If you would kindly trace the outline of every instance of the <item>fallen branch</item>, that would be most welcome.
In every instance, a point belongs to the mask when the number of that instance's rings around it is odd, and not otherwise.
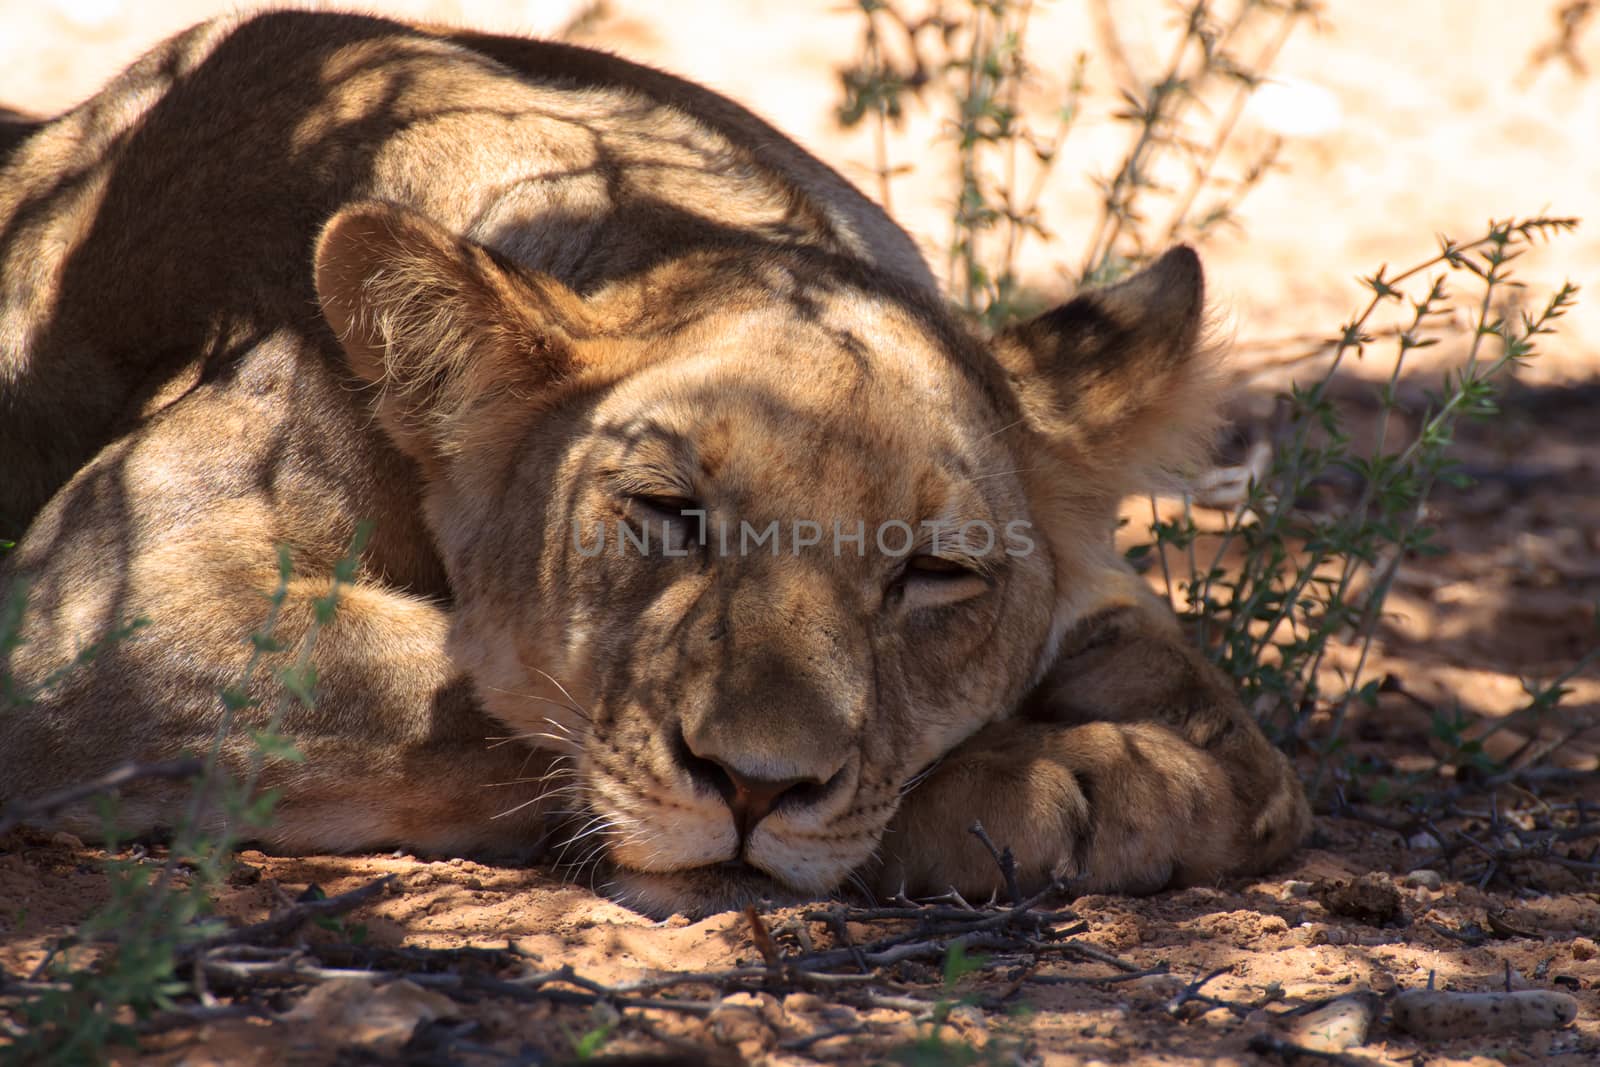
[[[531,988],[515,981],[480,975],[359,970],[319,966],[310,952],[299,952],[278,961],[233,961],[208,957],[195,964],[205,969],[210,979],[238,989],[276,988],[354,979],[384,983],[403,979],[466,1003],[476,1002],[482,993],[520,1002],[588,1006],[605,1003],[620,1010],[663,1010],[698,1016],[709,1014],[716,1006],[716,1000],[696,1001],[630,996],[620,990],[574,976],[570,981],[589,987],[582,990],[541,986]]]
[[[1578,1007],[1576,999],[1565,993],[1543,990],[1470,993],[1428,989],[1406,990],[1396,995],[1391,1004],[1392,1019],[1397,1029],[1425,1039],[1441,1039],[1562,1029],[1575,1021]]]
[[[1032,974],[1027,976],[1025,980],[1027,984],[1055,985],[1111,985],[1144,978],[1169,974],[1169,968],[1163,963],[1150,967],[1142,968],[1113,975],[1048,975]]]
[[[229,930],[183,946],[176,957],[182,962],[222,946],[260,943],[279,939],[295,931],[307,922],[348,912],[384,893],[395,880],[395,875],[385,875],[356,889],[331,897],[297,903],[267,920]]]
[[[176,1008],[156,1013],[138,1022],[137,1027],[140,1034],[148,1036],[186,1027],[221,1021],[243,1019],[270,1019],[273,1015],[271,1008],[266,1005],[252,1001],[243,1001],[238,1003],[215,1005],[196,1004],[192,1006]]]
[[[612,985],[584,976],[568,966],[506,978],[490,973],[440,973],[440,967],[462,963],[460,950],[380,949],[343,945],[269,946],[308,921],[349,910],[383,892],[390,880],[386,877],[339,896],[295,905],[268,920],[219,934],[191,947],[186,954],[203,980],[237,995],[357,977],[382,982],[403,978],[461,1001],[501,996],[518,1002],[584,1006],[607,1004],[621,1011],[664,1011],[697,1016],[710,1013],[723,995],[797,987],[817,989],[839,1003],[925,1014],[936,1009],[937,1000],[907,995],[882,971],[910,961],[939,961],[956,945],[991,954],[979,966],[987,971],[1056,954],[1097,960],[1129,973],[1140,968],[1068,938],[1088,928],[1071,913],[1044,913],[1031,910],[1043,894],[1002,910],[946,908],[836,909],[805,914],[808,921],[823,922],[846,935],[849,922],[870,919],[911,920],[911,928],[864,945],[849,944],[785,956],[761,917],[751,927],[753,936],[766,935],[761,964],[704,972],[670,973]],[[507,950],[476,950],[471,958],[486,970],[526,965],[517,953]],[[662,996],[667,990],[704,990],[705,998]]]
[[[988,851],[999,869],[1006,886],[1008,894],[1013,905],[1020,905],[1024,899],[1019,884],[1014,856],[1009,846],[1003,849],[997,847],[980,822],[975,820],[969,828],[968,832],[974,835]]]

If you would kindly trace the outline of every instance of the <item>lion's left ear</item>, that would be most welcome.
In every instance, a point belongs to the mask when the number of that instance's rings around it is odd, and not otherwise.
[[[1085,292],[1064,305],[1002,332],[994,341],[996,354],[1011,375],[1029,424],[1067,464],[1084,489],[1098,496],[1119,496],[1146,486],[1164,472],[1199,459],[1207,438],[1218,422],[1221,379],[1215,353],[1202,343],[1204,320],[1204,283],[1199,259],[1190,248],[1174,248],[1144,271],[1114,286]]]
[[[376,404],[380,421],[395,443],[429,469],[460,453],[469,435],[488,421],[475,416],[484,404],[508,397],[535,406],[576,369],[576,340],[588,333],[588,312],[581,298],[557,280],[503,260],[488,249],[454,234],[415,211],[393,204],[369,202],[350,205],[332,218],[322,232],[315,251],[315,283],[323,314],[342,344],[352,373],[379,387]]]

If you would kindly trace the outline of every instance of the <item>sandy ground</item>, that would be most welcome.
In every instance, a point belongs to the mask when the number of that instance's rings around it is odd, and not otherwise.
[[[1117,977],[1118,970],[1095,963],[1045,959],[942,987],[936,967],[904,964],[891,972],[895,987],[934,1000],[972,998],[982,1006],[959,1011],[943,1032],[947,1040],[1004,1054],[996,1063],[1272,1063],[1247,1051],[1252,1036],[1292,1033],[1293,1020],[1275,1021],[1273,1013],[1364,990],[1383,996],[1429,983],[1449,990],[1560,989],[1576,993],[1580,1014],[1573,1028],[1535,1034],[1422,1042],[1378,1024],[1366,1044],[1346,1054],[1357,1063],[1593,1063],[1600,1050],[1600,898],[1593,893],[1486,892],[1450,879],[1431,889],[1422,875],[1406,878],[1425,857],[1361,823],[1324,819],[1317,844],[1271,878],[1141,898],[1081,897],[1070,908],[1089,928],[1078,938],[1131,964],[1170,972],[1124,983],[1051,985],[1052,978]],[[588,979],[613,984],[660,974],[759,964],[760,955],[745,917],[733,912],[694,923],[678,918],[659,925],[543,873],[405,856],[280,858],[246,851],[240,859],[263,873],[259,883],[223,894],[218,913],[245,922],[263,918],[314,883],[332,895],[384,874],[397,875],[394,893],[348,917],[373,947],[515,949],[527,974],[569,964]],[[911,1012],[836,1004],[777,979],[771,993],[740,997],[721,1021],[654,1017],[654,1034],[625,1026],[612,1037],[607,1054],[662,1048],[664,1037],[699,1050],[679,1062],[759,1062],[771,1064],[876,1062],[927,1037],[931,1029]],[[368,991],[358,1026],[345,1011],[319,1005],[279,1022],[225,1022],[179,1030],[149,1040],[143,1061],[172,1064],[372,1062],[356,1055],[394,1056],[421,1016],[407,1013],[400,1038],[372,1021],[381,1012]],[[97,853],[64,842],[11,839],[0,859],[0,899],[8,902],[0,964],[16,973],[38,963],[48,942],[98,901]],[[478,1004],[440,1003],[444,1019],[472,1022],[473,1045],[497,1050],[492,1062],[516,1062],[519,1055],[569,1056],[573,1039],[595,1027],[595,1015],[586,1009],[512,1004],[488,998]],[[1320,900],[1329,889],[1377,871],[1395,890],[1395,912],[1386,918],[1342,915]],[[1188,983],[1219,971],[1203,992],[1230,1005],[1170,1006]],[[815,946],[830,947],[832,934],[822,923],[793,923],[807,928]],[[1491,915],[1513,933],[1474,943]],[[816,1041],[800,1052],[781,1047],[856,1026],[864,1031]],[[768,927],[781,931],[798,909],[766,912]],[[779,935],[780,948],[797,951],[793,935]],[[414,1062],[476,1062],[455,1056]]]
[[[1050,977],[1113,975],[1104,965],[1053,957],[1014,974],[999,968],[944,992],[935,968],[907,966],[893,978],[915,995],[988,998],[953,1013],[944,1036],[1002,1057],[1053,1064],[1275,1062],[1248,1050],[1253,1035],[1289,1030],[1272,1012],[1361,989],[1382,995],[1427,984],[1475,991],[1514,986],[1567,989],[1581,1002],[1574,1028],[1530,1036],[1418,1043],[1380,1023],[1350,1062],[1600,1063],[1600,893],[1571,872],[1529,859],[1494,872],[1482,889],[1470,854],[1443,863],[1430,842],[1350,818],[1322,817],[1314,844],[1273,877],[1143,899],[1082,898],[1069,905],[1088,927],[1079,937],[1141,968],[1164,964],[1171,974],[1114,984],[1050,984]],[[1328,336],[1362,299],[1353,277],[1431,254],[1436,231],[1469,237],[1491,216],[1587,213],[1600,182],[1600,82],[1556,63],[1528,70],[1527,59],[1555,28],[1546,6],[1463,0],[1441,5],[1346,0],[1329,6],[1325,27],[1293,37],[1277,67],[1281,92],[1244,116],[1241,144],[1285,136],[1283,167],[1246,201],[1242,229],[1205,245],[1209,276],[1248,366],[1306,350],[1306,340]],[[1399,684],[1350,729],[1358,750],[1396,773],[1432,765],[1431,712],[1452,706],[1493,721],[1525,703],[1521,677],[1551,678],[1594,642],[1593,605],[1600,592],[1600,452],[1595,451],[1600,314],[1581,306],[1512,396],[1504,416],[1468,435],[1464,456],[1481,484],[1438,498],[1447,554],[1403,567],[1373,669]],[[313,884],[335,894],[385,872],[397,875],[394,891],[348,917],[379,947],[515,947],[531,970],[567,965],[608,984],[668,970],[723,968],[760,958],[748,920],[738,914],[656,925],[547,873],[410,857],[270,857],[245,854],[261,879],[222,894],[217,910],[240,920],[260,919]],[[836,68],[855,55],[858,23],[841,3],[726,0],[665,4],[612,2],[581,38],[688,75],[746,102],[871,189],[869,137],[835,128]],[[522,1051],[562,1059],[596,1022],[584,1009],[518,1005],[495,999],[400,1010],[403,1021],[464,1019],[480,1054],[400,1052],[391,1032],[343,1025],[343,1009],[326,997],[280,1022],[221,1022],[155,1039],[146,1054],[157,1062],[515,1062]],[[45,113],[72,104],[151,42],[226,5],[188,0],[162,2],[0,2],[0,102]],[[656,1019],[654,1037],[636,1025],[616,1030],[605,1053],[679,1048],[680,1063],[720,1056],[773,1063],[874,1061],[929,1033],[910,1011],[830,1004],[780,985],[719,1020]],[[94,848],[25,833],[0,842],[0,966],[26,971],[104,896]],[[1086,121],[1044,206],[1059,239],[1027,253],[1032,284],[1061,290],[1095,206],[1087,175],[1109,168],[1127,141],[1125,128]],[[890,189],[895,213],[941,263],[950,181],[929,162],[933,122],[916,115],[891,143],[891,158],[916,165]],[[383,10],[509,30],[549,32],[567,22],[575,3],[388,4]],[[1099,47],[1084,5],[1062,2],[1043,10],[1030,34],[1034,55],[1062,57],[1040,71],[1039,99],[1054,98],[1072,54]],[[1523,277],[1536,286],[1594,277],[1600,251],[1596,233],[1579,230],[1528,261]],[[1567,723],[1590,726],[1551,757],[1558,769],[1595,771],[1600,671],[1573,679]],[[1113,2],[1121,43],[1136,65],[1152,67],[1171,21],[1165,4]],[[1389,915],[1341,914],[1326,903],[1331,886],[1376,871],[1397,888]],[[824,948],[834,933],[778,911],[766,916],[783,952],[799,951],[800,930]],[[1233,1006],[1173,1005],[1185,983],[1223,968],[1203,991]],[[1546,802],[1599,801],[1593,781],[1543,791]],[[1525,738],[1508,729],[1490,747],[1502,756]],[[1579,54],[1600,65],[1600,28]],[[1500,800],[1521,813],[1539,806],[1517,794]],[[1413,871],[1438,865],[1439,883]]]

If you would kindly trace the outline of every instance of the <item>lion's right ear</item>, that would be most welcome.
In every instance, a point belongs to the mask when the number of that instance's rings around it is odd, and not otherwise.
[[[574,340],[586,334],[586,310],[580,297],[557,280],[504,261],[486,248],[455,235],[420,214],[392,204],[369,202],[345,207],[326,224],[315,249],[315,284],[323,314],[343,346],[352,372],[379,387],[378,415],[390,437],[428,469],[458,454],[477,420],[471,416],[485,404],[510,395],[534,403],[575,370]]]

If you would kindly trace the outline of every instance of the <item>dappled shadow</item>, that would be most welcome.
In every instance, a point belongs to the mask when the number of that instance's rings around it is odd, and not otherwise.
[[[273,640],[291,648],[311,629],[310,584],[329,575],[359,517],[377,522],[358,576],[393,606],[425,617],[409,630],[355,604],[334,620],[319,649],[325,707],[291,711],[287,726],[315,754],[352,730],[339,709],[364,703],[385,707],[373,746],[400,734],[434,754],[454,751],[466,774],[517,782],[498,811],[534,789],[515,746],[469,759],[464,727],[492,730],[476,713],[465,718],[459,678],[442,683],[444,613],[453,596],[420,515],[421,474],[381,433],[318,309],[309,263],[319,228],[340,205],[364,197],[401,200],[521,262],[533,262],[582,294],[639,283],[668,260],[701,258],[692,283],[614,327],[648,337],[687,331],[723,298],[776,304],[825,335],[827,352],[785,352],[785,359],[839,358],[870,380],[872,338],[851,325],[825,325],[824,308],[862,288],[922,329],[925,343],[1000,405],[1009,401],[998,372],[939,305],[908,239],[841,179],[735,105],[681,81],[556,45],[521,42],[498,57],[532,73],[524,82],[490,60],[367,18],[281,14],[252,19],[230,35],[200,26],[144,58],[100,95],[18,144],[0,223],[6,267],[0,286],[0,453],[21,458],[0,480],[0,524],[32,523],[4,573],[31,585],[30,643],[10,663],[26,683],[44,678],[90,636],[144,614],[152,626],[76,672],[13,725],[11,752],[71,754],[75,777],[203,738],[222,715],[215,694],[243,676],[275,576],[274,545],[289,545],[297,583]],[[367,752],[326,755],[317,773],[363,784],[345,820],[355,841],[389,838],[357,823],[393,790],[428,792],[425,763],[378,766]],[[754,384],[737,395],[712,387],[703,400],[740,406],[773,426],[809,420]],[[415,644],[432,674],[378,677],[347,665],[360,644],[383,656]],[[51,759],[27,759],[3,785],[9,796],[36,792],[62,773]],[[824,432],[863,457],[873,449],[872,431],[835,419]],[[540,543],[500,544],[505,559],[539,557]],[[177,811],[165,798],[140,810],[164,826]],[[581,424],[596,397],[575,396],[566,414]],[[266,700],[277,688],[262,670],[250,694]],[[93,707],[98,725],[86,744],[80,710]],[[573,502],[527,499],[521,507],[571,508]],[[707,113],[691,121],[672,109],[673,100]],[[593,92],[630,79],[636,84],[609,97]],[[525,529],[554,528],[532,515]]]
[[[649,337],[684,332],[718,299],[750,292],[814,327],[837,295],[862,287],[918,325],[924,341],[1007,412],[1009,386],[929,292],[893,264],[864,265],[860,228],[874,222],[857,197],[835,216],[811,193],[832,174],[788,146],[738,151],[640,93],[591,111],[572,102],[571,86],[604,85],[610,66],[562,47],[520,43],[500,57],[558,80],[558,92],[537,92],[491,63],[414,36],[378,53],[369,46],[392,30],[377,20],[316,16],[314,35],[296,29],[312,16],[270,15],[217,42],[195,33],[134,71],[121,91],[160,99],[121,110],[102,97],[63,121],[84,127],[71,162],[31,176],[5,247],[15,257],[48,250],[62,256],[51,296],[7,292],[7,334],[27,343],[7,354],[8,454],[39,454],[38,477],[6,484],[11,513],[22,516],[99,449],[99,458],[63,490],[20,548],[13,568],[36,579],[41,648],[67,649],[75,638],[147,610],[157,618],[137,651],[111,653],[70,698],[113,719],[112,708],[205,707],[199,727],[215,719],[214,693],[238,675],[247,654],[242,638],[272,581],[272,545],[290,543],[299,575],[326,577],[358,516],[379,520],[362,576],[409,605],[436,609],[425,627],[372,641],[403,647],[412,636],[442,663],[443,608],[452,596],[419,515],[420,474],[380,436],[319,313],[308,265],[317,230],[341,204],[367,195],[401,199],[520,261],[536,263],[585,295],[639,281],[666,261],[701,256],[706,289],[676,291],[623,328]],[[328,692],[378,704],[425,739],[461,749],[459,681],[395,688],[392,706],[358,692],[363,674],[339,674],[336,662],[322,677]],[[421,766],[374,768],[368,752],[320,765],[367,784],[351,823],[382,809],[386,788],[428,791]],[[688,406],[728,405],[772,426],[818,421],[762,387],[719,386],[683,395]],[[136,600],[133,559],[166,541],[190,551],[155,607]],[[534,519],[484,550],[511,580],[516,558],[562,559],[541,537],[571,524]],[[830,325],[818,351],[783,353],[795,362],[838,358],[870,380],[866,330]],[[734,106],[662,75],[643,78],[712,111],[709,125],[747,134],[767,130]],[[866,459],[876,449],[872,431],[844,417],[823,425],[830,448]],[[172,742],[133,722],[94,754],[103,761]],[[91,221],[71,243],[51,244],[51,213],[73,199]],[[332,709],[290,720],[312,743],[349,731]],[[969,663],[953,654],[917,682],[934,696]],[[21,748],[65,750],[76,725],[59,723]],[[577,489],[562,501],[527,494],[517,505],[574,515]],[[291,645],[310,628],[304,600],[278,636]],[[642,683],[620,667],[606,677],[605,700]],[[703,614],[727,616],[731,589],[715,586]],[[563,416],[582,424],[596,398],[573,396]],[[490,765],[515,778],[521,769],[510,754]],[[693,644],[687,629],[671,635],[686,660]],[[484,143],[522,150],[485,160]],[[622,448],[652,427],[619,430]],[[733,701],[727,676],[717,678],[718,700]],[[637,627],[611,636],[623,648],[637,639]],[[211,655],[225,641],[238,651],[231,661]],[[76,435],[46,436],[46,425],[75,427]],[[590,484],[600,472],[585,470],[570,485]],[[907,472],[880,470],[885,485]]]
[[[1600,382],[1540,387],[1513,385],[1501,394],[1498,413],[1485,420],[1461,420],[1452,445],[1453,471],[1467,477],[1462,486],[1442,477],[1431,494],[1426,521],[1439,529],[1429,551],[1401,560],[1379,625],[1377,653],[1367,669],[1394,679],[1376,711],[1355,710],[1357,728],[1378,738],[1398,730],[1419,739],[1459,716],[1469,736],[1494,722],[1502,731],[1488,743],[1491,757],[1550,758],[1559,766],[1591,769],[1600,753],[1600,662],[1581,663],[1600,646],[1595,610],[1600,601],[1600,464],[1593,452],[1593,420]],[[1408,441],[1439,382],[1431,375],[1402,379],[1398,391],[1406,410],[1391,429],[1390,441]],[[1371,388],[1350,387],[1338,399],[1358,445],[1369,438],[1377,416]],[[1569,692],[1554,710],[1512,722],[1505,717],[1531,704],[1522,680],[1538,686],[1570,673]],[[1323,487],[1326,507],[1350,506],[1362,490],[1358,480]],[[1531,749],[1519,751],[1530,737],[1536,739]]]
[[[559,87],[557,93],[515,85],[496,64],[371,19],[287,14],[253,19],[218,42],[215,28],[199,27],[142,60],[99,95],[64,117],[13,164],[14,198],[0,223],[0,245],[9,257],[3,296],[7,418],[0,427],[0,453],[36,457],[0,484],[0,520],[17,529],[67,477],[103,446],[202,381],[223,380],[262,339],[285,327],[323,359],[330,353],[307,270],[314,236],[338,206],[361,195],[406,198],[452,227],[513,250],[534,230],[552,270],[581,292],[646,269],[662,257],[764,237],[776,244],[863,255],[866,230],[891,267],[917,261],[907,241],[846,183],[775,134],[749,154],[674,117],[660,100],[635,92],[592,111],[560,101],[560,92],[644,75],[667,98],[719,101],[712,124],[733,132],[770,130],[743,109],[675,79],[555,44],[520,42],[503,58]],[[524,157],[505,181],[506,161],[474,155],[451,119],[470,121],[488,140]],[[589,204],[588,230],[563,207],[588,175],[602,179],[604,199]],[[672,203],[673,185],[699,177],[705,204]],[[806,183],[838,196],[845,208],[820,208]],[[742,207],[767,213],[733,228],[720,221]],[[488,169],[437,182],[438,165]],[[393,145],[408,137],[418,145],[397,165]],[[82,233],[65,245],[56,236],[67,224]]]
[[[1498,719],[1529,701],[1518,678],[1542,683],[1576,668],[1572,692],[1563,703],[1569,725],[1595,721],[1600,710],[1600,663],[1579,664],[1600,642],[1593,615],[1600,593],[1600,467],[1594,457],[1592,424],[1600,383],[1580,380],[1566,385],[1531,387],[1513,383],[1499,393],[1498,412],[1485,419],[1460,419],[1447,455],[1451,462],[1434,482],[1423,521],[1438,530],[1426,549],[1400,559],[1376,632],[1377,646],[1365,666],[1365,678],[1393,674],[1394,689],[1383,694],[1380,719],[1388,723],[1421,709],[1473,719]],[[1355,457],[1371,452],[1380,422],[1379,384],[1350,375],[1334,382],[1328,393]],[[1253,444],[1286,442],[1285,406],[1266,392],[1244,394],[1234,408],[1238,424],[1222,462],[1241,463]],[[1296,506],[1307,523],[1337,521],[1360,505],[1366,483],[1354,467],[1332,466],[1306,488]],[[1395,386],[1399,404],[1386,430],[1390,453],[1414,441],[1422,417],[1433,410],[1441,378],[1433,371],[1404,375]],[[1324,666],[1353,671],[1359,655],[1345,633]],[[1138,540],[1150,509],[1131,508],[1129,543]],[[1203,538],[1196,553],[1204,565],[1218,549],[1216,538]],[[1371,587],[1370,569],[1357,569],[1353,596]],[[1220,512],[1196,511],[1203,529],[1220,524]],[[1168,555],[1176,579],[1185,573],[1186,559]],[[1235,540],[1224,563],[1236,567],[1240,557]],[[1424,713],[1415,731],[1426,735],[1430,717]],[[1332,677],[1324,680],[1335,696],[1343,689]],[[1351,712],[1359,721],[1366,713],[1358,705]]]

